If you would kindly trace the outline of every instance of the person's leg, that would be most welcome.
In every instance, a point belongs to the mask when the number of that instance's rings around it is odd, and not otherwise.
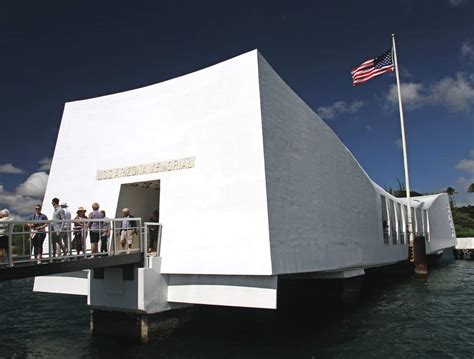
[[[56,257],[57,244],[58,238],[58,234],[57,236],[56,232],[53,232],[52,237],[52,251],[53,257]]]
[[[37,234],[38,238],[37,259],[41,260],[42,258],[43,251],[43,247],[44,241],[46,237],[46,234],[44,233],[41,233]]]
[[[38,234],[36,234],[31,240],[31,244],[33,252],[33,258],[36,259],[37,259],[38,255]]]
[[[91,230],[90,234],[91,244],[92,253],[98,253],[98,244],[100,237],[100,233],[98,232],[92,232]]]
[[[127,239],[127,232],[126,230],[122,230],[121,234],[120,235],[120,239],[122,250],[125,250],[125,247]]]
[[[128,248],[129,250],[132,249],[133,239],[133,230],[128,230],[127,233],[127,238]]]
[[[81,235],[80,239],[81,238],[80,244],[81,242],[81,249],[84,255],[85,254],[86,254],[85,236],[86,235],[82,234]]]
[[[63,232],[62,235],[66,256],[69,252],[70,254],[70,249],[69,238],[67,230],[65,231],[67,232]]]
[[[102,236],[101,239],[101,250],[99,251],[104,252],[108,252],[108,250],[107,246],[108,242],[107,240],[108,240],[107,236]]]
[[[94,254],[98,253],[98,243],[96,242],[91,242],[91,252]]]
[[[79,255],[81,251],[82,238],[81,240],[82,235],[80,233],[76,233],[75,236],[75,244],[76,254]]]
[[[10,253],[8,244],[9,238],[8,236],[4,236],[5,245],[4,248],[6,261],[10,261],[9,260]]]
[[[0,250],[3,250],[3,258],[4,262],[8,262],[9,261],[8,250],[8,237],[6,236],[0,236]]]
[[[60,247],[63,251],[63,255],[66,256],[67,254],[67,250],[65,245],[63,239],[64,238],[66,234],[65,232],[61,232],[59,236],[59,240],[58,243]]]

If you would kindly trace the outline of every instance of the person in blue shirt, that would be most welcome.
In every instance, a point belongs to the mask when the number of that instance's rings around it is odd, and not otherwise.
[[[31,232],[30,239],[33,247],[35,260],[36,258],[39,265],[41,262],[43,250],[43,244],[46,237],[46,227],[48,226],[47,221],[48,220],[47,216],[40,212],[42,208],[41,205],[36,205],[34,214],[31,215],[29,219],[35,221],[45,221],[38,223],[33,223],[29,224]]]
[[[134,236],[137,232],[137,228],[136,221],[132,219],[134,218],[130,213],[129,208],[125,208],[122,210],[123,214],[122,225],[120,229],[120,239],[122,250],[125,250],[127,244],[128,245],[127,254],[131,248],[132,249],[133,240]]]

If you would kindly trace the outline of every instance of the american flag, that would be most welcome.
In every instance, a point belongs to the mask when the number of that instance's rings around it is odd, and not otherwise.
[[[381,55],[376,57],[372,59],[367,60],[351,71],[352,78],[353,82],[353,86],[363,83],[375,77],[383,74],[387,72],[394,72],[394,66],[392,58],[392,48]]]

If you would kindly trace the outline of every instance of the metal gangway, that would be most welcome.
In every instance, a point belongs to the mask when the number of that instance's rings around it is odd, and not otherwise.
[[[147,256],[159,256],[161,241],[162,227],[161,223],[146,222],[142,224],[142,218],[129,218],[124,228],[124,218],[80,219],[70,220],[38,220],[0,221],[0,227],[8,235],[0,238],[2,242],[0,246],[0,281],[64,273],[91,269],[122,266],[129,266],[148,267]],[[98,244],[91,243],[92,233],[95,238],[99,237]]]

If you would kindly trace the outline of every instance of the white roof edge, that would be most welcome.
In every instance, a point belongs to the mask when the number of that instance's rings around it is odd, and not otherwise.
[[[433,194],[421,196],[411,197],[411,202],[412,206],[417,207],[424,204],[424,207],[430,207],[435,200],[440,197],[446,193],[436,193],[438,194]],[[389,193],[369,177],[376,191],[391,199],[403,202],[407,202],[407,197],[397,197]],[[420,202],[418,206],[416,202]]]
[[[116,92],[95,97],[88,98],[70,101],[65,102],[65,106],[68,105],[78,105],[83,103],[92,101],[99,100],[113,96],[122,95],[137,92],[151,88],[155,86],[162,85],[169,82],[199,73],[199,72],[208,70],[214,67],[225,64],[225,63],[237,60],[240,57],[247,56],[253,53],[256,55],[261,53],[258,49],[254,49],[217,63],[208,66],[173,78],[152,84],[123,91]]]

